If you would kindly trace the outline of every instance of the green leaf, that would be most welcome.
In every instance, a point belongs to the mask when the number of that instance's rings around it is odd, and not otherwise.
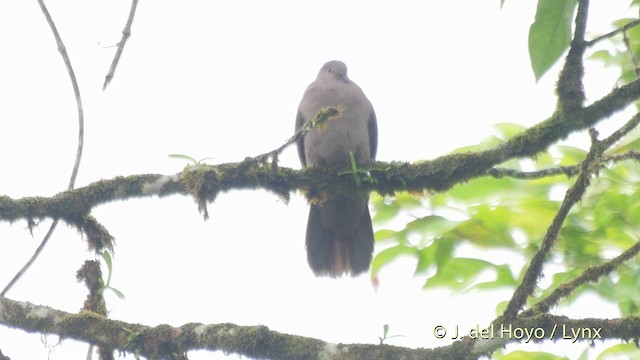
[[[102,257],[107,267],[108,272],[108,276],[107,280],[105,284],[105,287],[109,287],[112,275],[112,259],[110,253],[106,250],[105,249],[102,253]]]
[[[120,291],[112,287],[107,287],[106,289],[110,290],[119,298],[124,300],[125,299],[125,295]]]
[[[624,153],[628,151],[636,151],[640,150],[640,130],[637,129],[633,130],[624,138],[617,144],[612,147],[607,153],[614,154],[620,154]]]
[[[393,199],[392,204],[406,209],[410,209],[422,206],[421,201],[411,194],[407,192],[401,192],[395,195],[397,196]]]
[[[591,54],[588,58],[593,60],[597,60],[602,62],[606,65],[610,64],[612,59],[613,59],[613,56],[609,50],[598,50]]]
[[[435,265],[439,272],[453,257],[455,246],[455,240],[450,238],[441,238],[436,240],[430,245],[421,249],[418,254],[418,262],[415,273],[417,275],[426,272],[431,266]]]
[[[418,258],[418,262],[416,266],[415,274],[420,274],[426,272],[434,263],[435,255],[434,246],[432,245],[424,248],[420,250]]]
[[[461,153],[465,153],[474,151],[478,151],[487,150],[504,143],[504,141],[496,136],[491,136],[482,140],[480,144],[476,145],[471,145],[462,147],[456,149],[451,152],[452,154]]]
[[[586,150],[571,146],[557,146],[556,149],[560,151],[562,155],[562,158],[559,165],[568,166],[575,165],[584,160],[587,154]]]
[[[112,271],[112,259],[110,253],[106,250],[105,249],[102,253],[102,257],[105,262],[106,265],[109,273],[113,272]]]
[[[398,231],[396,231],[388,229],[382,229],[375,232],[375,236],[374,237],[376,242],[381,242],[389,239],[393,239],[397,237],[398,235]]]
[[[116,296],[121,299],[125,298],[124,294],[120,291],[110,286],[110,283],[112,275],[113,266],[111,254],[106,250],[104,250],[101,255],[106,265],[108,273],[108,277],[106,282],[104,288],[105,289],[113,291]]]
[[[378,274],[379,270],[384,266],[392,262],[393,260],[402,255],[415,255],[417,252],[415,248],[409,246],[403,245],[397,245],[383,250],[375,256],[372,262],[371,269],[371,276],[374,277]]]
[[[638,350],[636,346],[633,342],[628,342],[630,343],[618,344],[610,347],[600,353],[596,359],[599,360],[603,360],[615,358],[624,358],[634,360],[640,359],[640,357],[638,354]]]
[[[424,288],[439,287],[445,287],[457,290],[466,289],[472,282],[483,270],[490,269],[496,267],[492,263],[483,260],[471,258],[453,258],[440,270],[433,276],[427,280],[423,287]]]
[[[459,184],[453,187],[447,194],[450,198],[468,203],[474,203],[485,202],[489,200],[494,196],[504,196],[509,192],[518,191],[519,185],[523,183],[509,178],[494,179],[486,177],[475,179],[465,184]]]
[[[588,360],[589,358],[589,347],[586,347],[577,359],[578,360]]]
[[[460,224],[456,221],[451,221],[442,216],[434,215],[430,215],[411,221],[406,225],[406,229],[411,231],[415,231],[419,233],[423,234],[427,236],[436,236],[449,231],[455,228]]]
[[[500,302],[496,305],[496,315],[499,316],[503,314],[506,309],[509,303],[510,302],[505,300]]]
[[[514,351],[507,354],[494,357],[498,360],[559,360],[565,360],[569,358],[564,357],[560,357],[556,355],[550,353],[544,352],[536,352],[518,351]]]
[[[400,210],[400,207],[389,204],[383,203],[385,202],[375,203],[374,206],[375,214],[373,218],[373,222],[377,224],[390,220],[396,217]]]
[[[474,289],[484,290],[500,288],[514,288],[518,284],[518,280],[514,277],[509,266],[507,265],[497,265],[494,269],[496,273],[496,279],[492,281],[485,282],[477,284],[472,287]]]
[[[181,154],[169,154],[169,157],[172,158],[177,159],[186,160],[195,164],[199,163],[198,162],[195,158],[185,155]]]
[[[503,123],[495,124],[494,126],[505,139],[509,139],[518,134],[521,133],[527,129],[526,127],[521,125],[512,123],[505,122]]]
[[[539,81],[543,74],[551,68],[557,61],[568,47],[571,40],[571,24],[577,0],[539,0],[534,22],[529,29],[529,52],[531,64],[536,80]]]
[[[476,207],[476,211],[473,218],[460,224],[452,233],[458,237],[466,240],[480,247],[504,247],[511,248],[514,244],[513,239],[510,235],[511,223],[521,216],[511,211],[507,208],[503,207],[492,208],[485,205],[480,205]]]

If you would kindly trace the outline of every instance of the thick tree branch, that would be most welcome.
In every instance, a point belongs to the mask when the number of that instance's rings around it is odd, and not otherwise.
[[[18,327],[25,331],[52,334],[101,346],[112,347],[117,350],[132,353],[136,352],[150,359],[169,359],[182,358],[186,352],[199,349],[216,350],[257,358],[283,359],[339,359],[343,360],[354,359],[460,359],[475,358],[483,354],[489,354],[508,343],[523,341],[524,331],[534,332],[529,341],[540,342],[551,340],[572,341],[592,341],[598,339],[626,339],[631,333],[640,336],[640,318],[631,317],[620,320],[596,319],[573,319],[545,314],[533,317],[519,317],[510,322],[494,323],[484,335],[477,334],[476,339],[468,338],[469,332],[462,333],[467,337],[450,345],[432,349],[410,349],[386,345],[346,344],[334,344],[311,338],[285,334],[273,331],[264,326],[239,326],[231,324],[216,324],[210,325],[191,323],[176,328],[166,325],[151,327],[108,319],[92,312],[73,314],[50,308],[0,297],[0,323],[10,327]]]
[[[575,24],[574,36],[557,84],[558,104],[558,109],[563,113],[565,117],[572,119],[579,117],[585,99],[585,95],[582,82],[584,71],[583,57],[586,48],[585,35],[589,0],[578,0],[578,7]]]
[[[329,168],[309,168],[301,170],[273,166],[250,159],[244,162],[215,165],[199,165],[195,171],[188,167],[181,174],[169,175],[150,174],[130,176],[98,181],[82,188],[62,192],[50,198],[30,197],[15,199],[0,195],[0,219],[12,222],[21,219],[31,220],[49,217],[54,218],[58,217],[90,234],[96,235],[93,248],[100,250],[111,241],[110,236],[89,214],[92,208],[112,201],[140,197],[163,196],[175,194],[193,195],[202,206],[213,200],[218,193],[238,189],[266,189],[288,199],[289,193],[298,189],[304,190],[311,196],[319,196],[324,193],[333,194],[351,194],[375,190],[383,194],[390,194],[396,191],[443,191],[454,185],[476,177],[489,175],[497,177],[508,176],[519,178],[533,178],[551,175],[562,172],[570,176],[577,173],[577,166],[545,170],[528,174],[502,169],[484,168],[498,158],[504,157],[502,148],[516,152],[524,144],[528,143],[525,134],[535,136],[540,133],[531,129],[495,149],[477,153],[455,154],[416,164],[376,162],[368,166],[372,182],[363,182],[359,188],[350,176],[339,176],[339,169]],[[617,161],[631,158],[638,159],[640,154],[630,153],[608,157],[602,159]],[[640,119],[638,114],[625,125],[624,132],[634,127]]]
[[[243,162],[210,166],[200,166],[192,171],[186,170],[179,175],[168,176],[158,175],[140,175],[97,182],[76,191],[67,191],[50,198],[27,198],[16,200],[6,197],[0,197],[0,218],[10,221],[48,217],[60,217],[72,225],[83,228],[90,209],[97,205],[115,200],[135,197],[181,193],[193,195],[198,203],[200,210],[206,214],[206,204],[214,200],[218,193],[232,189],[263,188],[274,192],[287,200],[291,191],[298,189],[305,190],[312,197],[319,197],[323,194],[349,194],[376,190],[382,194],[390,194],[397,190],[420,191],[445,191],[453,186],[487,174],[495,166],[509,159],[535,156],[552,144],[574,132],[583,130],[621,110],[640,97],[640,80],[636,80],[613,91],[591,105],[576,112],[557,111],[548,119],[532,127],[496,148],[480,152],[446,155],[433,160],[412,165],[404,163],[375,163],[370,166],[371,182],[364,182],[358,189],[350,177],[337,175],[337,169],[310,168],[300,171],[278,167],[276,163],[265,167],[266,156],[249,158]],[[565,101],[574,102],[573,110],[577,109],[581,96],[582,50],[578,49],[569,53],[558,87],[566,87],[565,95],[571,93],[576,96],[564,96]],[[581,1],[577,15],[585,18],[576,20],[576,37],[586,22],[586,1]],[[583,41],[573,41],[572,48],[584,46]]]
[[[106,303],[104,297],[104,291],[105,285],[103,282],[103,278],[100,263],[96,261],[85,261],[85,262],[78,271],[76,275],[77,280],[84,282],[89,291],[89,293],[83,305],[82,311],[94,313],[102,316],[107,317]],[[97,350],[100,356],[100,360],[112,360],[114,359],[112,347],[102,347]],[[89,353],[93,351],[93,346],[89,346]]]
[[[517,342],[533,342],[540,343],[546,341],[565,341],[571,343],[586,341],[594,344],[595,340],[614,339],[627,340],[630,334],[637,334],[640,330],[640,317],[627,317],[623,319],[602,319],[594,318],[572,319],[567,317],[548,314],[542,314],[534,316],[523,316],[527,313],[521,315],[512,321],[503,321],[501,318],[485,329],[483,333],[475,334],[474,346],[472,354],[469,358],[477,359],[482,355],[489,357],[492,353],[510,343]]]
[[[0,195],[0,219],[11,221],[26,219],[29,225],[44,217],[59,218],[80,229],[87,235],[91,248],[97,251],[112,245],[112,235],[89,213],[93,207],[113,200],[174,194],[191,195],[207,217],[207,205],[215,200],[218,193],[235,189],[267,189],[287,200],[293,190],[302,190],[312,199],[335,195],[366,193],[375,190],[385,195],[400,191],[442,191],[480,176],[508,176],[528,178],[563,173],[570,177],[579,174],[574,185],[570,188],[538,251],[508,306],[504,316],[493,322],[490,339],[467,337],[448,346],[430,350],[368,345],[336,345],[313,339],[274,332],[263,326],[243,327],[230,324],[211,325],[189,324],[176,328],[165,325],[150,327],[110,320],[105,317],[97,264],[88,262],[81,275],[91,290],[85,309],[81,314],[71,314],[40,306],[12,301],[0,295],[0,323],[32,332],[57,334],[62,338],[78,339],[104,348],[106,356],[116,350],[138,353],[150,358],[183,359],[187,351],[199,349],[220,350],[252,357],[282,359],[367,359],[378,358],[409,359],[467,359],[489,354],[511,342],[522,342],[513,329],[531,330],[534,335],[533,341],[565,339],[566,334],[573,335],[570,340],[627,339],[631,333],[640,336],[640,321],[637,317],[620,320],[587,319],[575,320],[541,313],[584,283],[604,276],[640,250],[636,245],[612,261],[589,269],[572,282],[560,288],[530,311],[519,313],[541,277],[544,262],[557,240],[558,232],[571,207],[582,198],[592,175],[602,167],[602,161],[640,157],[635,152],[603,158],[603,152],[639,123],[640,115],[636,115],[630,122],[607,139],[598,142],[592,134],[593,145],[586,159],[580,165],[530,173],[514,172],[493,167],[509,159],[534,156],[570,134],[591,127],[640,98],[640,84],[637,80],[613,91],[590,106],[584,107],[585,94],[582,82],[584,71],[583,58],[586,47],[592,44],[585,41],[588,0],[579,0],[574,38],[558,82],[557,90],[559,98],[556,111],[551,117],[499,146],[482,152],[449,155],[416,164],[379,162],[367,165],[367,181],[355,181],[352,175],[344,176],[341,169],[310,168],[298,171],[277,166],[277,153],[304,133],[302,129],[284,145],[274,151],[238,163],[193,166],[176,175],[139,175],[99,181],[77,190],[71,190],[77,171],[76,167],[68,190],[50,198],[32,197],[15,199]],[[105,80],[105,88],[111,78],[130,31],[137,1],[133,0],[130,15],[111,69]],[[61,53],[66,53],[54,29]],[[79,93],[74,83],[78,101]]]
[[[383,345],[337,345],[310,338],[279,333],[271,330],[264,326],[239,326],[231,324],[208,325],[192,323],[176,328],[165,325],[151,327],[108,319],[97,314],[89,312],[74,314],[0,297],[0,323],[13,327],[18,327],[28,332],[55,334],[61,337],[84,341],[99,346],[113,347],[117,351],[136,352],[150,359],[171,359],[180,357],[187,351],[200,349],[221,350],[227,353],[234,353],[254,358],[289,359],[361,359],[384,358],[407,359],[453,359],[454,357],[438,357],[444,350],[415,350]]]

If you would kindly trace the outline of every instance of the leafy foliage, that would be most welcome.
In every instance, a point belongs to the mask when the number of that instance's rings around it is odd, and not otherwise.
[[[539,80],[542,76],[551,66],[557,62],[560,57],[568,47],[571,40],[571,24],[577,0],[539,0],[534,21],[529,30],[529,51],[531,64],[536,80]]]
[[[371,276],[376,276],[387,265],[401,256],[414,259],[416,276],[425,277],[424,288],[445,288],[455,291],[513,289],[521,282],[526,263],[538,249],[548,227],[559,208],[565,191],[573,182],[564,175],[555,175],[526,180],[504,177],[498,179],[486,176],[458,186],[445,193],[423,195],[402,193],[393,198],[376,197],[373,202],[376,215],[373,220],[383,228],[376,233],[376,239],[384,249],[374,258]],[[600,264],[624,251],[640,239],[640,229],[635,225],[640,216],[640,191],[636,188],[640,177],[640,168],[633,162],[619,162],[603,168],[580,203],[572,209],[564,224],[558,244],[550,263],[545,269],[545,277],[551,281],[537,291],[536,298],[547,295],[562,284],[575,278],[589,267]],[[637,280],[640,276],[640,266],[635,262],[626,262],[614,275],[580,288],[564,301],[567,305],[589,290],[605,300],[615,303],[624,316],[640,314],[640,294],[637,290]],[[503,166],[520,171],[537,171],[554,167],[576,165],[586,157],[586,150],[567,146],[556,146],[531,162],[523,161],[510,161]],[[499,124],[497,136],[464,151],[484,149],[498,141],[504,141],[522,129],[516,124]],[[515,352],[497,358],[503,359],[560,358],[550,354]],[[637,136],[612,149],[611,154],[638,150],[640,141]],[[499,304],[498,311],[502,311],[504,304]]]

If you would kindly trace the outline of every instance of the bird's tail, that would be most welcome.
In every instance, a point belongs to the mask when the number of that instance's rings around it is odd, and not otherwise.
[[[371,262],[374,244],[374,239],[372,225],[367,203],[367,199],[343,199],[339,200],[333,200],[322,206],[311,204],[307,226],[306,240],[307,256],[310,267],[317,276],[325,276],[338,277],[346,274],[355,276],[368,271]]]

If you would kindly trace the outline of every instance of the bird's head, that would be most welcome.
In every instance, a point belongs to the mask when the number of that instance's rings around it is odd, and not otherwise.
[[[323,65],[319,73],[317,78],[320,79],[325,77],[329,77],[337,79],[344,81],[348,81],[347,72],[347,68],[346,64],[341,61],[335,60],[327,62]]]

